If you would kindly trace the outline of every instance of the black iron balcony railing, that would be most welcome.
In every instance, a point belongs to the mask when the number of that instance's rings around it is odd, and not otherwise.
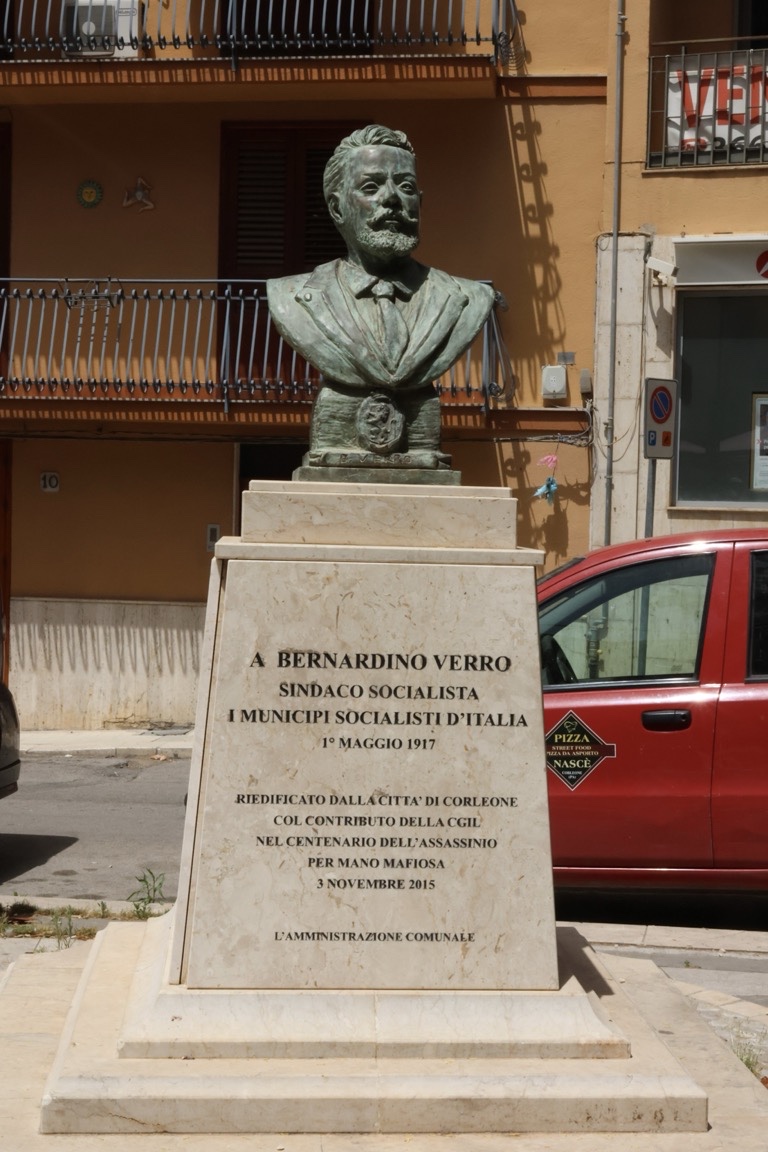
[[[39,4],[34,0],[6,0],[0,11],[0,53],[7,59],[25,62],[124,60],[161,61],[225,56],[229,59],[298,56],[466,54],[474,52],[490,56],[500,67],[519,55],[521,40],[515,0],[50,0]]]
[[[768,90],[768,47],[727,51],[697,51],[650,58],[647,166],[651,168],[671,168],[768,163],[768,116],[766,95]]]
[[[107,279],[87,281],[18,281],[0,290],[0,402],[12,400],[175,401],[216,403],[226,409],[242,404],[310,403],[320,382],[317,372],[290,348],[273,328],[266,302],[265,281],[234,284],[224,281],[166,282]],[[509,357],[494,313],[468,352],[437,384],[442,402],[487,407],[496,397],[512,395],[512,376]]]

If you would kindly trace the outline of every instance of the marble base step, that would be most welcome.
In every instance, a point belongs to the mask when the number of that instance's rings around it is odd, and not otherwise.
[[[486,996],[494,1004],[499,994],[270,993],[192,990],[165,984],[157,975],[168,948],[171,915],[149,924],[113,924],[96,940],[75,998],[43,1099],[40,1130],[47,1133],[203,1133],[704,1132],[707,1125],[707,1099],[573,929],[560,932],[562,988],[553,993],[509,993],[505,1018],[476,1011]],[[558,1031],[557,1019],[574,1055],[563,1057],[556,1043],[542,1056]],[[332,1054],[356,1050],[349,1043],[355,1020],[363,1020],[357,1056]],[[306,1058],[231,1054],[248,1051],[248,1045],[263,1053],[307,1052]],[[363,1023],[372,1005],[382,1027]],[[440,1059],[433,1052],[451,1050],[464,1054]],[[323,1057],[318,1028],[327,1030]],[[423,1052],[417,1057],[417,1037],[422,1036]]]
[[[197,990],[167,982],[167,966],[175,912],[146,923],[123,1021],[118,1051],[122,1058],[155,1058],[366,1059],[467,1059],[490,1058],[599,1059],[624,1058],[630,1055],[629,1041],[614,1028],[600,1007],[599,998],[585,991],[594,975],[593,965],[585,953],[586,943],[572,928],[561,931],[558,961],[562,987],[556,992],[337,990]],[[134,925],[114,925],[99,944],[106,958],[112,950],[127,958],[138,940]]]

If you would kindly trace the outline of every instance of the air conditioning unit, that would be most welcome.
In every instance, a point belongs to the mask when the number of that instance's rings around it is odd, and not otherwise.
[[[63,47],[66,57],[135,58],[138,54],[138,45],[134,46],[139,35],[139,0],[116,0],[112,3],[94,0],[68,0],[64,7]]]

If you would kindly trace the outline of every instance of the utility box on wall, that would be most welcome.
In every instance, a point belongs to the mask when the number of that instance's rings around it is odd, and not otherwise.
[[[561,400],[567,398],[567,378],[565,365],[547,365],[542,368],[542,400]]]

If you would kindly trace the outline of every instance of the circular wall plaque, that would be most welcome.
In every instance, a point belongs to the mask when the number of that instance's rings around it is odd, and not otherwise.
[[[89,179],[83,181],[79,186],[77,192],[77,198],[80,205],[86,208],[92,208],[98,205],[102,199],[103,195],[103,191],[102,186],[95,180]]]

